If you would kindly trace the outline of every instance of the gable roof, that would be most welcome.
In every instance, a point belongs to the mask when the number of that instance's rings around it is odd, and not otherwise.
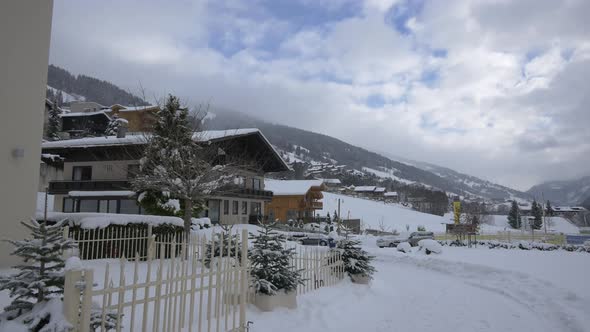
[[[265,179],[265,190],[273,191],[273,196],[287,196],[304,195],[313,187],[323,187],[323,181],[319,180],[281,180]]]
[[[192,138],[198,142],[209,142],[213,143],[236,139],[243,139],[248,145],[247,149],[261,149],[263,155],[269,158],[272,162],[265,166],[266,171],[273,172],[287,171],[291,169],[262,133],[259,129],[253,128],[247,129],[236,129],[222,130],[202,131],[195,134]],[[146,144],[150,134],[148,133],[138,133],[140,134],[130,135],[120,138],[113,136],[92,137],[46,142],[42,142],[42,149],[46,152],[58,152],[68,150],[107,147],[121,147]]]

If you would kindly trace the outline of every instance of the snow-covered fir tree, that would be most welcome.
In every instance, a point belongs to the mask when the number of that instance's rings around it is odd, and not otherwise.
[[[105,136],[115,136],[119,133],[120,127],[124,126],[129,122],[126,120],[121,118],[117,115],[115,114],[110,120],[105,131]]]
[[[147,137],[147,145],[143,156],[140,160],[140,170],[138,174],[132,181],[133,189],[140,193],[146,192],[169,193],[170,198],[180,200],[184,222],[185,235],[188,240],[190,234],[192,217],[196,217],[205,200],[215,190],[226,184],[233,182],[234,177],[229,163],[217,163],[219,155],[219,149],[198,145],[195,140],[199,138],[199,127],[193,127],[200,125],[201,121],[190,121],[187,107],[182,107],[178,98],[171,95],[167,99],[165,105],[157,114],[157,120],[152,134]]]
[[[65,263],[63,259],[63,251],[77,247],[72,239],[64,239],[62,229],[66,221],[57,222],[53,225],[48,225],[32,220],[28,223],[21,223],[32,232],[32,238],[23,240],[7,240],[16,247],[12,254],[21,257],[25,263],[13,267],[19,271],[14,274],[0,277],[0,290],[9,290],[12,301],[4,310],[6,317],[13,319],[29,312],[37,304],[63,297],[64,279],[64,269]]]
[[[347,272],[349,276],[354,275],[365,276],[371,278],[373,273],[376,271],[371,263],[375,257],[370,255],[361,248],[360,241],[348,239],[343,239],[337,242],[337,247],[341,252],[345,272]]]
[[[520,210],[519,210],[517,202],[514,200],[513,202],[512,200],[512,205],[507,218],[508,218],[508,222],[511,227],[515,229],[520,229],[522,225],[521,218]]]
[[[61,127],[61,110],[58,102],[56,98],[51,102],[51,106],[48,112],[48,121],[45,135],[48,140],[55,141],[60,139],[59,134]]]
[[[549,200],[548,199],[546,203],[545,212],[546,216],[553,216],[554,212],[554,210]]]
[[[214,257],[224,257],[237,258],[237,262],[233,262],[238,265],[241,260],[241,242],[237,233],[232,233],[232,226],[222,226],[222,232],[216,233],[213,235],[213,239],[207,243],[207,246],[205,260],[205,266],[209,268],[211,266],[211,262]],[[221,248],[222,244],[224,248]]]
[[[301,274],[302,270],[298,270],[292,265],[292,261],[295,254],[295,248],[285,248],[286,236],[273,230],[272,227],[275,223],[260,223],[261,229],[256,235],[251,233],[250,237],[253,241],[253,246],[248,253],[251,264],[251,272],[253,287],[257,293],[269,295],[274,295],[278,291],[290,292],[296,290],[298,285],[304,283]]]
[[[531,213],[534,219],[533,218],[532,228],[536,230],[541,229],[541,228],[543,224],[543,208],[541,204],[536,202],[536,200],[534,200],[532,204],[531,211]]]

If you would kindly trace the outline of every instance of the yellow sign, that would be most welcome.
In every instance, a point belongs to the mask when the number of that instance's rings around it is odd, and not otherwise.
[[[454,216],[454,222],[455,224],[459,224],[460,222],[460,214],[461,202],[457,200],[453,202]]]

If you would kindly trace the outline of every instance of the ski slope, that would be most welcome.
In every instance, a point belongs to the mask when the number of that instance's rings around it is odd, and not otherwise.
[[[551,217],[546,219],[548,222],[548,226],[547,230],[553,232],[569,234],[579,234],[579,228],[570,222],[566,219],[561,217]],[[495,226],[501,228],[512,229],[508,224],[507,215],[493,215],[493,221]]]
[[[418,212],[398,204],[385,203],[326,192],[324,192],[323,205],[323,210],[319,213],[324,216],[329,212],[331,215],[338,210],[338,199],[340,199],[340,210],[343,218],[358,219],[360,218],[365,228],[374,229],[379,229],[382,222],[389,231],[396,230],[400,232],[405,231],[408,224],[410,231],[415,231],[418,226],[424,226],[428,231],[439,232],[444,232],[445,228],[444,224],[449,223],[449,219],[444,217]]]

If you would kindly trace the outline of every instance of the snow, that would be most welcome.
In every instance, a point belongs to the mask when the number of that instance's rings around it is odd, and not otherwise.
[[[65,270],[69,270],[67,271],[74,270],[82,270],[83,268],[83,266],[79,257],[73,256],[67,259],[65,263]]]
[[[275,196],[301,195],[305,195],[312,187],[318,187],[322,185],[322,180],[281,180],[265,179],[264,183],[265,190],[272,191]]]
[[[130,197],[135,195],[136,193],[133,191],[127,191],[121,190],[123,191],[71,191],[67,194],[72,197],[90,197],[105,196]]]
[[[61,91],[64,103],[69,103],[73,101],[85,101],[85,97],[76,95],[69,94],[61,90],[54,88],[50,86],[47,86],[48,89],[53,90],[51,91],[55,94],[57,94],[58,91]]]
[[[272,331],[445,331],[461,332],[474,331],[513,331],[526,332],[553,331],[588,331],[590,319],[586,312],[590,301],[590,285],[585,278],[590,272],[590,255],[582,253],[526,251],[446,247],[441,255],[419,255],[414,247],[412,253],[406,254],[390,249],[367,248],[376,257],[375,264],[377,271],[370,286],[358,285],[345,281],[333,287],[322,288],[313,292],[298,296],[298,308],[293,310],[281,309],[266,314],[250,307],[248,319],[254,322],[251,331],[259,332]],[[374,238],[368,237],[364,242],[374,244]]]
[[[169,224],[177,226],[183,226],[184,224],[182,219],[177,217],[144,215],[119,214],[99,213],[68,213],[52,212],[48,214],[48,220],[53,221],[59,221],[67,218],[71,224],[78,225],[82,228],[88,229],[99,228],[104,228],[110,225],[144,224],[155,225]],[[38,219],[42,219],[44,214],[38,211],[37,216]]]
[[[125,106],[121,105],[123,108],[120,109],[119,112],[126,112],[139,111],[150,110],[160,108],[156,105],[138,106]]]
[[[396,192],[385,192],[383,195],[386,197],[397,197],[398,195],[398,193]]]
[[[396,171],[399,172],[399,171],[395,169],[391,170],[384,171],[376,170],[371,168],[365,167],[361,169],[366,172],[371,173],[376,176],[382,178],[389,178],[397,181],[401,183],[409,184],[416,183],[413,181],[401,178],[395,175]]]
[[[418,242],[418,246],[420,247],[420,250],[426,252],[428,255],[428,252],[436,253],[438,254],[442,253],[442,245],[438,242],[434,240],[430,239],[423,239]]]
[[[317,179],[320,180],[327,184],[331,184],[340,185],[341,183],[342,182],[338,179],[334,179],[328,178],[330,179],[325,179],[319,178],[321,179]]]
[[[88,112],[75,112],[65,113],[61,114],[61,117],[73,117],[86,116],[90,116],[94,115],[103,114],[108,117],[104,110],[98,110],[100,111]]]
[[[407,242],[403,242],[397,245],[397,251],[398,251],[402,252],[407,253],[411,252],[412,248],[411,244]]]
[[[331,193],[327,192],[323,192],[323,208],[320,213],[321,215],[332,214],[338,210],[338,199],[340,199],[340,209],[342,218],[349,219],[360,219],[365,228],[375,229],[379,229],[381,221],[390,230],[405,231],[406,225],[410,225],[410,231],[415,231],[419,225],[425,226],[427,231],[440,232],[445,232],[445,224],[450,222],[449,218],[418,212],[405,208],[400,205],[381,202]]]

